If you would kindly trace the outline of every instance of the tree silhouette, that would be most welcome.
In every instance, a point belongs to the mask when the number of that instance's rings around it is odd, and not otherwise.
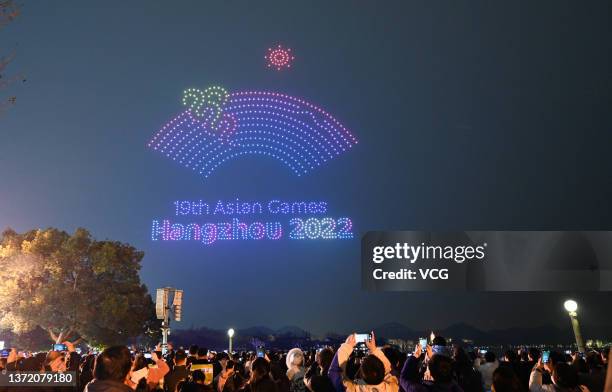
[[[45,330],[53,341],[59,343],[68,340],[86,339],[91,345],[125,343],[132,338],[146,334],[155,334],[159,328],[152,299],[139,277],[140,262],[144,254],[128,244],[112,241],[98,241],[93,239],[86,229],[78,229],[72,234],[51,228],[43,230],[34,230],[21,234],[9,229],[0,235],[0,328],[6,328],[20,335],[39,327]]]

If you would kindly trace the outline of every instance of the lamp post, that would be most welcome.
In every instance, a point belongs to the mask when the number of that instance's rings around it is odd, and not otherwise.
[[[577,313],[578,305],[576,301],[569,299],[564,302],[564,308],[568,313],[570,317],[575,338],[579,353],[585,353],[585,348],[584,343],[581,335],[579,323],[577,317]]]
[[[235,332],[233,328],[229,328],[227,332],[229,339],[229,348],[228,352],[231,356],[232,352],[232,345],[233,337],[235,333]]]

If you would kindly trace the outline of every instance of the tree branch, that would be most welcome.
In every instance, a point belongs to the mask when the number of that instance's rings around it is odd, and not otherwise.
[[[49,334],[51,339],[55,342],[57,342],[58,338],[58,336],[52,331],[51,327],[46,328],[46,329]]]

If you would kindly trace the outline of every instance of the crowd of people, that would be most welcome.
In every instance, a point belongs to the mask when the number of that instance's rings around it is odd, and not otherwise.
[[[536,348],[506,351],[501,357],[490,351],[468,350],[456,345],[448,345],[443,337],[437,336],[425,345],[418,344],[412,352],[404,353],[391,346],[378,347],[373,332],[367,340],[359,341],[353,333],[337,348],[327,347],[315,350],[303,350],[295,348],[286,352],[259,349],[255,352],[217,353],[195,345],[185,349],[169,346],[164,355],[158,348],[149,353],[135,352],[124,346],[109,347],[99,353],[80,355],[71,343],[66,341],[66,351],[52,351],[24,357],[13,349],[8,356],[0,361],[0,369],[10,371],[75,372],[77,380],[76,387],[13,387],[6,390],[34,391],[121,392],[147,392],[156,391],[179,392],[484,392],[612,392],[612,370],[609,366],[609,349],[572,354],[553,352],[542,353]]]

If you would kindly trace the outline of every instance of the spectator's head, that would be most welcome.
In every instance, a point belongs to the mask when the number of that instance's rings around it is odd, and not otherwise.
[[[362,361],[360,370],[362,379],[369,385],[377,385],[381,383],[384,379],[385,374],[384,363],[376,356],[372,354],[366,356]]]
[[[304,366],[305,356],[304,358],[304,353],[298,348],[293,348],[288,352],[286,360],[287,367],[290,369],[296,367],[300,367]]]
[[[125,346],[114,346],[106,349],[101,353],[98,356],[95,363],[94,372],[94,377],[99,380],[110,380],[122,383],[124,382],[131,368],[131,357],[129,349]]]
[[[231,391],[238,391],[242,389],[246,380],[246,378],[241,371],[241,370],[235,363],[234,372],[230,378],[226,381],[226,384]]]
[[[60,371],[65,371],[65,354],[61,352],[57,351],[50,351],[46,356],[44,363],[45,368],[55,372]]]
[[[270,373],[272,377],[276,382],[286,376],[286,372],[282,367],[280,362],[276,361],[270,363]]]
[[[428,366],[430,373],[435,383],[448,383],[452,381],[453,373],[452,365],[452,361],[448,356],[436,354],[430,359]]]
[[[496,358],[495,352],[487,351],[484,356],[485,361],[490,363],[495,362]]]
[[[467,351],[467,355],[469,356],[471,362],[473,363],[478,357],[478,355],[473,351],[469,351],[468,353]]]
[[[540,351],[539,349],[535,347],[531,347],[530,349],[529,347],[528,354],[529,360],[533,362],[537,362],[539,360],[540,356]]]
[[[580,373],[586,373],[590,372],[588,367],[585,359],[579,356],[574,360],[572,361],[571,355],[569,359],[567,362],[571,362],[574,368]]]
[[[251,367],[251,381],[256,382],[266,377],[270,371],[270,365],[268,361],[264,358],[258,357],[252,362]]]
[[[432,341],[432,347],[433,345],[442,346],[446,346],[447,344],[447,343],[446,339],[442,336],[435,336],[433,340]]]
[[[199,348],[198,345],[191,345],[189,348],[188,353],[189,351],[189,356],[197,356]]]
[[[148,390],[147,379],[143,377],[138,382],[134,391],[137,392],[148,392]]]
[[[235,366],[235,364],[233,360],[228,360],[226,364],[226,370],[233,370]]]
[[[551,351],[549,357],[549,366],[552,367],[556,366],[556,364],[561,363],[566,361],[565,354],[557,351]]]
[[[504,360],[511,363],[518,362],[519,360],[518,354],[513,350],[509,350],[505,352],[504,356]]]
[[[147,367],[147,360],[142,353],[137,353],[133,361],[131,369],[133,370],[131,371],[137,371],[143,368]]]
[[[335,389],[329,377],[324,375],[317,375],[319,376],[314,376],[309,379],[306,385],[309,391],[314,392],[335,392]]]
[[[275,362],[281,361],[281,359],[282,355],[276,352],[272,351],[265,353],[267,354],[270,361]],[[286,367],[286,364],[285,365]]]
[[[400,355],[399,351],[394,348],[390,346],[386,346],[382,350],[385,356],[389,361],[391,364],[393,368],[397,368],[399,364],[400,359]]]
[[[523,386],[521,382],[512,368],[503,366],[499,366],[493,373],[492,382],[492,392],[521,392],[524,390]]]
[[[36,372],[40,372],[43,366],[44,359],[43,357],[41,361],[40,358],[34,357],[30,357],[24,359],[20,368],[20,370],[25,371]]]
[[[319,352],[317,358],[317,362],[319,366],[323,369],[323,372],[326,372],[329,368],[333,359],[334,355],[334,351],[330,348],[326,347]]]
[[[197,358],[199,359],[203,359],[207,358],[208,354],[208,349],[204,347],[202,347],[198,349],[197,354]]]
[[[552,374],[552,380],[555,385],[560,388],[565,389],[575,389],[578,385],[578,375],[576,369],[564,362],[560,362],[555,365]]]
[[[192,372],[192,379],[194,383],[200,384],[204,384],[205,382],[205,375],[203,371],[199,370],[196,370]]]
[[[586,364],[589,371],[599,371],[603,369],[604,364],[603,362],[600,354],[594,351],[590,351],[586,356],[585,361],[586,359]]]
[[[200,385],[194,382],[184,381],[180,381],[177,385],[176,390],[179,392],[202,392],[201,385]]]
[[[175,365],[181,366],[186,364],[187,355],[184,350],[180,349],[175,353],[174,362],[175,360]]]
[[[36,365],[36,371],[38,371],[42,370],[45,364],[46,358],[47,353],[46,355],[44,352],[42,352],[35,354],[34,357],[36,360],[35,367]]]
[[[92,354],[87,354],[84,358],[81,364],[81,371],[93,371],[96,355]]]
[[[458,367],[471,367],[473,362],[462,347],[457,346],[453,348],[453,359]]]

